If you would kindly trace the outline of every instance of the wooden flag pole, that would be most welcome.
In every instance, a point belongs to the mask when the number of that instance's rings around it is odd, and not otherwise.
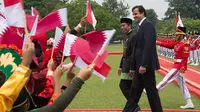
[[[54,46],[52,49],[51,56],[51,60],[53,58],[54,50]]]
[[[91,64],[95,64],[97,60],[100,55],[98,53]]]
[[[63,63],[64,59],[64,55],[62,55],[61,63]]]

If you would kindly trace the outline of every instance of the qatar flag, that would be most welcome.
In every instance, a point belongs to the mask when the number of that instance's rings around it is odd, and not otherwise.
[[[64,37],[63,35],[63,32],[60,28],[56,27],[55,38],[54,36],[55,41],[53,47],[56,48],[60,48],[58,47],[62,45],[59,44],[61,44],[61,40],[62,42]],[[64,49],[64,41],[63,43],[63,47]],[[63,51],[63,49],[61,50]],[[59,49],[59,50],[60,50],[61,49]]]
[[[7,22],[9,26],[13,26],[21,28],[24,28],[25,22],[24,23],[25,19],[25,12],[24,12],[22,0],[4,0],[5,11],[5,15]]]
[[[0,44],[4,44],[8,45],[8,46],[12,44],[16,45],[19,49],[21,49],[23,44],[23,38],[19,35],[18,34],[18,33],[6,24],[0,21]]]
[[[108,64],[104,63],[103,64],[101,67],[102,68],[94,67],[93,75],[94,74],[99,77],[102,81],[106,81],[105,80],[107,77],[111,69],[111,68]],[[75,65],[77,67],[81,69],[86,68],[89,64],[85,61],[80,58],[81,57],[77,57],[74,59],[71,58]]]
[[[87,38],[87,42],[88,41],[90,46],[91,46],[90,48],[92,52],[97,53],[99,55],[101,55],[102,54],[109,43],[116,31],[117,30],[112,29],[114,30],[108,30],[104,31],[98,30],[100,31],[92,31],[83,35],[83,37]]]
[[[53,30],[57,27],[59,27],[66,26],[67,24],[67,9],[65,8],[58,10],[51,13],[45,17],[40,21],[39,21],[36,34],[45,33],[49,31]]]
[[[74,35],[68,33],[66,36],[64,50],[63,52],[64,56],[78,56],[84,60],[88,63],[91,64],[93,62],[97,55],[97,53],[92,52],[88,41],[85,40]],[[98,57],[96,61],[96,65],[99,69],[103,65],[104,61],[106,58],[108,54],[106,51],[104,51],[101,56]]]

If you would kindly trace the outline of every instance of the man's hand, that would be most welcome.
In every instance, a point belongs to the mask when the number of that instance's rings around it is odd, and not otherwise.
[[[34,43],[32,43],[32,42],[29,38],[28,41],[25,45],[24,50],[23,48],[22,59],[23,57],[22,62],[21,64],[25,66],[29,67],[32,61],[33,55],[34,57],[35,49]]]
[[[67,77],[68,80],[72,80],[75,76],[75,66],[72,66],[68,72],[66,77]]]
[[[85,81],[89,79],[91,77],[95,64],[92,64],[90,65],[86,68],[82,69],[78,74],[78,76],[81,80]]]
[[[88,16],[83,16],[85,17],[81,18],[80,24],[83,28],[84,27],[88,24],[87,17]]]
[[[71,30],[68,24],[67,24],[65,28],[64,34],[70,33]]]
[[[67,68],[63,67],[63,63],[61,63],[56,69],[54,72],[55,76],[57,77],[61,77],[63,73],[64,72],[68,70],[70,68],[65,69]]]
[[[53,71],[54,64],[53,59],[50,59],[47,65],[48,70]]]
[[[140,74],[144,74],[146,72],[146,68],[141,66],[140,65],[139,72]]]
[[[118,68],[118,74],[120,77],[121,73],[121,68]]]

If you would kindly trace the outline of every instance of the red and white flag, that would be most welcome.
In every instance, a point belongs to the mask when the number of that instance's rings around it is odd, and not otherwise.
[[[94,74],[97,76],[103,81],[106,79],[111,69],[111,68],[108,64],[104,63],[103,64],[101,67],[102,68],[94,67],[93,75]],[[83,60],[79,57],[77,57],[75,61],[73,61],[76,67],[81,68],[81,69],[86,68],[89,64],[85,61]]]
[[[87,1],[87,7],[86,11],[88,11],[86,13],[88,22],[93,25],[94,29],[95,29],[97,22],[97,21],[92,10],[91,6],[89,1]]]
[[[16,45],[19,49],[21,49],[23,44],[23,38],[19,35],[18,34],[18,33],[6,24],[0,21],[0,44],[4,44],[8,45],[8,46],[12,44]]]
[[[0,5],[0,21],[5,22],[3,23],[7,23],[6,20],[4,7],[3,3],[1,4]]]
[[[178,12],[176,19],[176,32],[182,32],[177,28],[180,27],[184,27],[183,23],[180,16],[180,12]]]
[[[26,17],[27,27],[30,32],[32,28],[36,18],[36,16],[31,16],[33,15],[26,14]]]
[[[30,34],[26,34],[24,37],[23,45],[22,49],[24,49],[26,43],[27,43],[29,36],[35,36],[36,34],[36,32],[38,21],[39,16],[37,15],[33,24]]]
[[[31,15],[33,16],[37,16],[38,15],[39,17],[39,14],[37,10],[35,8],[31,7]],[[39,18],[40,20],[40,17]]]
[[[30,34],[30,36],[32,36],[36,35],[36,32],[38,23],[39,15],[37,15],[32,28]]]
[[[63,32],[60,28],[56,27],[55,38],[54,36],[55,40],[53,47],[56,48],[58,48],[60,43],[61,43],[62,39],[64,36],[63,37]]]
[[[108,30],[104,31],[93,31],[85,34],[82,36],[86,37],[91,47],[91,51],[98,54],[99,55],[101,55],[104,51],[107,46],[115,33],[116,30]]]
[[[91,51],[91,45],[90,47],[89,42],[81,38],[77,37],[74,35],[68,33],[66,36],[65,44],[63,54],[66,56],[78,56],[82,58],[83,60],[87,61],[87,63],[91,64],[97,55],[98,54]],[[104,61],[106,58],[108,54],[106,51],[104,51],[101,56],[100,55],[96,61],[96,66],[99,68],[103,65]]]
[[[49,31],[53,30],[57,27],[59,27],[66,26],[67,24],[67,9],[65,8],[58,10],[51,13],[42,19],[38,24],[37,30],[36,34],[45,33]]]
[[[177,20],[177,27],[184,27],[183,23],[180,16],[180,13],[178,13]]]
[[[17,27],[24,28],[25,20],[25,12],[23,8],[23,5],[22,0],[4,0],[5,10],[5,15],[7,22],[9,26],[13,26]]]

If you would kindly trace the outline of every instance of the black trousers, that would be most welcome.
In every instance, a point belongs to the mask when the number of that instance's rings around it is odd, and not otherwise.
[[[127,100],[128,100],[128,99],[130,95],[131,90],[132,80],[127,80],[121,79],[120,82],[119,86],[123,94]]]
[[[139,73],[140,72],[136,71],[133,77],[132,85],[131,88],[131,92],[129,98],[123,111],[124,112],[135,112],[135,110],[139,101],[144,88],[146,89],[148,99],[152,112],[163,112],[161,104],[160,99],[158,92],[156,88],[156,84],[155,73],[154,71],[147,71],[147,72],[143,74],[139,74]]]

